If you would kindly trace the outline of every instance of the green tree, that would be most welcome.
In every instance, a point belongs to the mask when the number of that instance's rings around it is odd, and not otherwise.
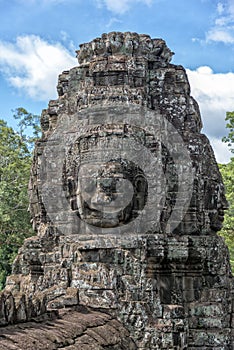
[[[229,143],[228,144],[228,145],[232,153],[234,153],[234,119],[234,111],[232,112],[228,112],[227,111],[225,120],[227,121],[226,128],[229,130],[228,135],[228,136],[223,137],[223,142]]]
[[[226,213],[225,216],[223,227],[220,233],[224,238],[229,248],[230,254],[231,263],[233,272],[234,272],[234,157],[232,157],[229,163],[220,165],[220,170],[222,175],[226,190],[226,197],[229,204],[229,208]],[[223,141],[227,143],[232,153],[234,153],[234,112],[227,112],[226,117],[227,124],[226,126],[229,131],[227,136],[223,137]]]
[[[25,238],[31,236],[33,233],[30,222],[30,215],[28,211],[28,187],[32,157],[32,150],[35,140],[40,136],[39,117],[28,112],[23,108],[17,108],[14,112],[14,116],[18,121],[18,131],[14,131],[4,120],[0,120],[0,289],[4,287],[6,277],[11,273],[11,266],[19,248],[22,244]]]
[[[32,150],[34,146],[35,141],[40,138],[41,134],[40,121],[40,116],[29,112],[25,109],[23,107],[19,107],[12,111],[13,112],[13,116],[17,121],[18,119],[18,125],[17,132],[23,141],[27,144],[29,149]]]

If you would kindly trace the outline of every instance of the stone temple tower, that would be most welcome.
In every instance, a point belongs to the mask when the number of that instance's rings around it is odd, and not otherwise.
[[[12,275],[8,278],[6,287],[0,296],[0,349],[120,349],[161,349],[222,350],[233,349],[233,279],[230,269],[228,248],[217,232],[221,229],[224,211],[227,207],[221,176],[209,141],[201,132],[202,124],[198,104],[190,95],[190,88],[184,67],[169,63],[173,54],[162,39],[152,39],[144,34],[112,32],[81,46],[77,54],[79,65],[60,74],[58,84],[58,99],[49,102],[48,108],[42,112],[41,121],[43,135],[36,145],[30,183],[30,209],[36,236],[26,240],[14,263]]]

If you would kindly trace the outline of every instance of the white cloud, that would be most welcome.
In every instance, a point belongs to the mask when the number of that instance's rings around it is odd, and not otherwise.
[[[234,1],[232,0],[223,0],[222,2],[220,1],[217,6],[217,16],[214,22],[214,24],[206,34],[206,42],[222,42],[225,44],[233,44],[234,42]]]
[[[28,5],[29,6],[33,5],[37,5],[39,4],[40,6],[55,5],[65,3],[71,2],[71,0],[16,0],[20,3],[24,5]]]
[[[228,0],[228,10],[230,14],[232,17],[233,19],[234,17],[234,4],[233,0]]]
[[[77,60],[70,53],[65,47],[58,43],[49,43],[37,36],[33,35],[18,36],[16,42],[12,43],[0,41],[0,71],[7,79],[12,86],[36,100],[44,100],[46,101],[57,96],[56,89],[58,74],[67,69],[77,64]]]
[[[107,27],[108,29],[112,27],[114,24],[118,23],[122,23],[122,21],[114,17],[112,17],[106,25],[106,29]]]
[[[220,28],[213,28],[207,33],[206,38],[206,39],[209,43],[209,41],[222,42],[226,44],[230,44],[234,43],[234,34],[232,34],[232,30],[231,30],[227,28],[224,29]]]
[[[145,5],[149,6],[152,4],[153,0],[96,0],[96,4],[97,3],[99,7],[106,6],[108,10],[117,14],[122,14],[126,12],[130,9],[133,4],[134,6],[136,2],[145,4]]]
[[[208,136],[214,148],[218,162],[227,162],[230,157],[230,153],[226,144],[223,144],[221,140],[223,136],[227,134],[225,117],[227,111],[234,111],[234,73],[214,73],[211,68],[207,66],[203,66],[193,71],[188,69],[187,72],[191,88],[191,94],[196,99],[199,104],[201,112],[204,127],[203,130]]]
[[[60,33],[62,41],[66,42],[69,38],[69,34],[65,31],[61,30]]]
[[[228,148],[227,144],[223,142],[222,141],[221,139],[213,138],[211,136],[210,141],[212,146],[216,157],[217,162],[221,164],[225,164],[228,163],[233,155]]]
[[[223,3],[219,2],[217,5],[217,11],[220,16],[224,11],[224,7]]]
[[[75,52],[77,48],[76,47],[74,43],[70,38],[70,35],[65,31],[61,30],[60,32],[61,40],[68,49],[69,47],[69,51],[74,52]]]

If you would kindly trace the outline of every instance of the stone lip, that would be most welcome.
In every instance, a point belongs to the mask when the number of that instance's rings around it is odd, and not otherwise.
[[[140,34],[128,32],[123,33],[121,32],[111,32],[107,34],[105,33],[99,38],[97,38],[90,42],[86,43],[80,45],[80,50],[76,50],[79,63],[84,64],[96,59],[98,57],[107,57],[111,55],[123,55],[133,57],[139,56],[153,62],[158,61],[165,64],[169,63],[174,53],[168,48],[164,40],[157,38],[153,39],[148,35],[144,34]]]

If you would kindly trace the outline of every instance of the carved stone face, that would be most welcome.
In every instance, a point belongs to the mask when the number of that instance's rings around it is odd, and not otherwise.
[[[149,232],[163,232],[179,234],[187,233],[208,232],[211,228],[214,232],[220,229],[223,218],[223,207],[221,179],[215,165],[212,170],[213,176],[205,186],[204,174],[210,171],[201,160],[206,146],[200,145],[200,139],[193,142],[199,144],[201,149],[195,148],[188,148],[185,142],[175,127],[158,113],[129,108],[125,108],[117,112],[109,107],[100,109],[89,109],[79,116],[79,123],[73,128],[66,144],[67,150],[63,171],[63,190],[67,191],[65,198],[64,213],[68,212],[72,232],[84,234],[88,233],[123,234],[130,232],[142,233]],[[204,206],[197,206],[198,201],[202,201]],[[195,166],[198,161],[200,166],[197,171]],[[59,213],[60,224],[67,219],[62,220]]]
[[[132,220],[138,215],[138,211],[143,210],[147,197],[147,184],[142,171],[129,162],[121,159],[105,163],[101,163],[96,161],[88,164],[80,165],[78,176],[77,197],[76,195],[78,214],[81,219],[89,224],[100,227],[114,227],[125,224]]]
[[[82,139],[82,142],[78,142],[71,152],[73,161],[70,165],[73,170],[73,174],[68,179],[69,196],[72,210],[76,212],[80,219],[91,225],[99,227],[108,228],[124,225],[128,223],[137,217],[146,204],[148,193],[148,187],[146,178],[142,169],[131,161],[123,158],[113,158],[108,161],[100,159],[100,146],[102,154],[106,153],[103,147],[102,139],[100,136],[95,144],[96,148],[90,147],[90,139]]]

